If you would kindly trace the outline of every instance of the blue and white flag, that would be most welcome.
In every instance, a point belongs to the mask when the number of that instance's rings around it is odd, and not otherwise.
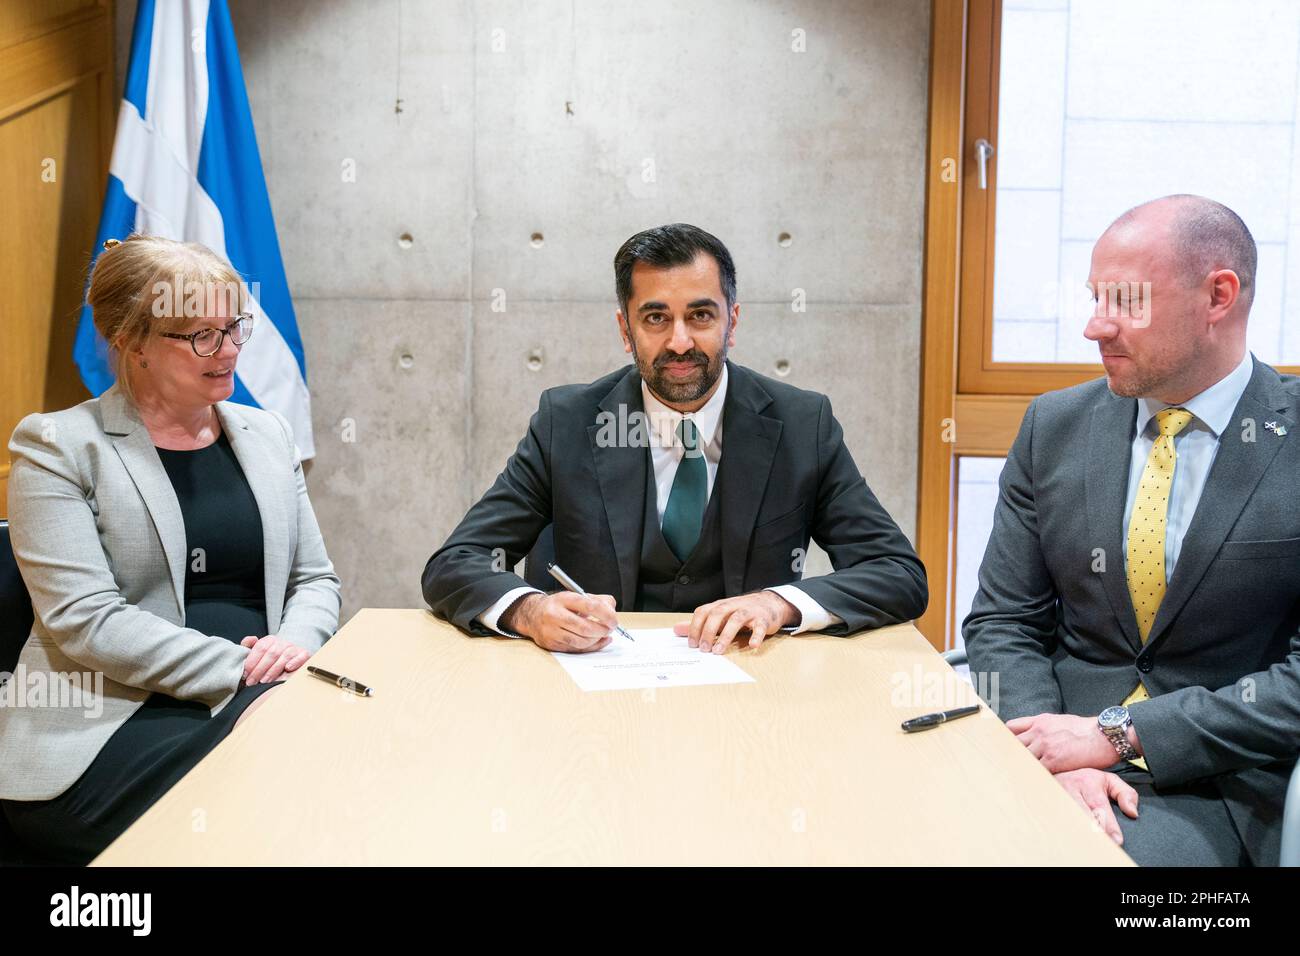
[[[241,350],[232,400],[277,411],[287,417],[303,458],[314,456],[304,353],[286,280],[226,0],[139,0],[129,64],[113,149],[105,201],[94,253],[97,257],[106,238],[122,239],[134,231],[202,244],[228,260],[255,293],[248,308],[256,315],[255,332]],[[102,394],[114,381],[105,343],[94,328],[89,305],[84,304],[73,352],[84,382],[93,395]]]

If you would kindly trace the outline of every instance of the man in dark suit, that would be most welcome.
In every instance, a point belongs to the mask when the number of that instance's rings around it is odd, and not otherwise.
[[[1300,439],[1296,432],[1300,382],[1254,359],[1246,347],[1247,318],[1255,287],[1256,245],[1244,223],[1227,207],[1197,196],[1171,196],[1139,206],[1116,221],[1095,245],[1089,282],[1097,301],[1084,335],[1099,344],[1107,378],[1038,397],[1031,403],[1003,471],[994,527],[979,575],[980,588],[963,628],[972,671],[991,698],[1008,727],[1139,864],[1202,865],[1277,864],[1284,793],[1300,747]]]
[[[826,396],[773,381],[727,360],[739,320],[733,260],[721,241],[692,225],[676,224],[639,232],[624,243],[615,257],[619,333],[635,363],[588,384],[546,390],[527,432],[494,484],[426,564],[421,584],[433,612],[474,633],[525,636],[550,650],[593,651],[607,645],[616,609],[680,612],[692,616],[677,629],[704,652],[722,653],[740,637],[753,646],[782,629],[843,634],[913,619],[923,613],[928,598],[924,568],[904,535],[877,501],[852,460]],[[590,594],[543,594],[510,571],[551,525],[556,562]],[[800,580],[810,534],[828,553],[835,570],[829,575]]]

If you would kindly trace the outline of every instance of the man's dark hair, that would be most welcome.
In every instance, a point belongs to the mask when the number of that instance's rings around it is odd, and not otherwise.
[[[634,265],[640,261],[659,269],[691,264],[699,252],[709,253],[718,263],[722,291],[726,299],[726,306],[729,312],[736,299],[736,280],[734,263],[725,245],[713,235],[693,225],[682,223],[675,223],[645,230],[634,235],[625,241],[616,254],[614,264],[618,300],[625,317],[632,292],[632,274]]]

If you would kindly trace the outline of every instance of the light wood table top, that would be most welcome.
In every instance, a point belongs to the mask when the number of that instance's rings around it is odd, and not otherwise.
[[[374,686],[376,696],[364,700],[299,671],[98,858],[95,865],[545,864],[1132,865],[989,711],[932,730],[905,735],[898,724],[913,716],[978,700],[910,624],[843,638],[810,634],[772,638],[756,651],[731,649],[730,658],[757,679],[747,684],[583,693],[550,655],[526,640],[469,637],[422,610],[361,610],[313,659],[314,664]],[[626,627],[667,626],[682,615],[622,614]]]

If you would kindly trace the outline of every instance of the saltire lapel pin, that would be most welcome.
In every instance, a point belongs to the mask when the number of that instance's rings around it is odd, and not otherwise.
[[[1286,425],[1281,425],[1276,421],[1264,422],[1265,429],[1274,433],[1279,437],[1284,437],[1287,433]]]

